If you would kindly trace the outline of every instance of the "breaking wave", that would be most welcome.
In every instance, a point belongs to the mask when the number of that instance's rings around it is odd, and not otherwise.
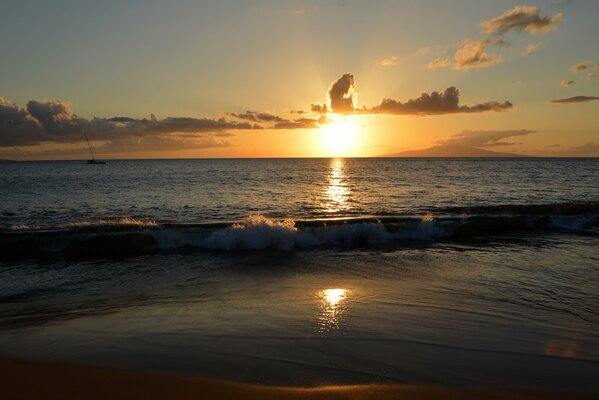
[[[241,222],[226,224],[160,224],[155,221],[129,217],[100,219],[95,221],[74,222],[54,229],[40,229],[24,226],[12,227],[0,231],[0,250],[2,258],[26,258],[53,255],[80,257],[117,257],[180,249],[232,251],[272,249],[286,251],[331,247],[338,248],[356,248],[374,246],[410,245],[414,243],[429,242],[487,240],[491,237],[514,235],[521,237],[528,232],[552,232],[598,234],[599,210],[596,204],[587,204],[583,206],[530,206],[498,207],[494,209],[460,210],[458,214],[443,213],[438,216],[428,213],[418,217],[404,216],[386,216],[331,220],[313,220],[271,219],[261,215],[251,215]]]

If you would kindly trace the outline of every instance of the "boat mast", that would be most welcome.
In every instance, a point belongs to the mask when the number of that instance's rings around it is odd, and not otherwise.
[[[92,161],[93,159],[95,162],[95,157],[92,149],[87,135],[85,131],[82,133],[84,133],[86,140],[87,143],[91,154],[92,156]]]

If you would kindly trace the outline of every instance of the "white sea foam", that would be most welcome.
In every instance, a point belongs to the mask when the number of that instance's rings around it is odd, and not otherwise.
[[[154,228],[158,227],[158,223],[156,221],[149,219],[138,219],[131,217],[117,217],[115,218],[104,218],[96,220],[82,221],[74,222],[67,224],[67,227],[72,228],[81,228],[104,227],[121,227],[144,228]]]
[[[422,221],[407,222],[391,231],[387,229],[383,223],[373,222],[348,223],[339,225],[323,226],[297,227],[294,221],[289,219],[278,221],[259,215],[251,215],[244,222],[220,229],[200,232],[196,231],[188,232],[175,229],[162,229],[152,232],[161,248],[195,247],[199,248],[221,250],[242,250],[273,249],[289,251],[295,249],[312,248],[326,246],[352,247],[356,245],[378,244],[400,239],[423,240],[431,240],[435,238],[447,236],[447,232],[436,222],[429,218]]]

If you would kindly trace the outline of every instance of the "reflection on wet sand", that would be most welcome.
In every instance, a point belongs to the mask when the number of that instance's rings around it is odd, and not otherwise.
[[[331,288],[320,291],[318,295],[320,299],[319,305],[318,326],[318,332],[322,333],[335,332],[339,330],[342,322],[347,310],[347,300],[351,293],[348,289],[336,288]]]
[[[345,161],[342,159],[333,159],[331,161],[328,176],[328,182],[326,186],[324,186],[324,196],[322,207],[327,213],[336,213],[342,211],[348,211],[351,207],[350,200],[351,192],[348,185],[344,170],[345,166]]]

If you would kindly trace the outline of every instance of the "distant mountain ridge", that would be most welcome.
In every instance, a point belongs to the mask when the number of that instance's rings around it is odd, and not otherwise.
[[[455,145],[440,145],[420,150],[412,150],[381,155],[380,157],[487,157],[492,158],[521,157],[530,157],[532,156],[520,154],[497,152],[474,147]]]

